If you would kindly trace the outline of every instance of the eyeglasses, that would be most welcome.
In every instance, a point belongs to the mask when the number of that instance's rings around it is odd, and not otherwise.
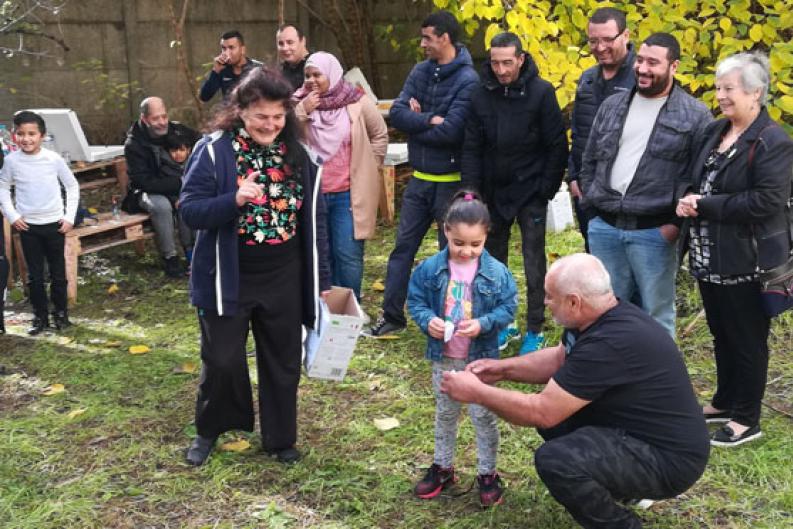
[[[594,48],[601,44],[604,46],[610,46],[622,35],[622,31],[613,37],[609,37],[591,38],[587,40],[587,42],[590,48]]]

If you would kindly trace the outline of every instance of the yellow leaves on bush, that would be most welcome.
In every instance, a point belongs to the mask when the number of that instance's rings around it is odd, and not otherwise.
[[[764,35],[762,26],[758,24],[754,24],[749,31],[749,37],[755,42],[759,42],[763,39],[763,35]]]
[[[249,449],[251,445],[247,440],[243,439],[238,439],[236,440],[230,441],[222,443],[219,447],[220,451],[241,452]]]
[[[59,383],[55,383],[42,390],[41,394],[44,396],[50,396],[62,393],[65,391],[65,386]]]
[[[781,96],[789,96],[793,85],[793,11],[785,0],[735,0],[728,2],[717,0],[669,0],[637,3],[624,0],[609,3],[626,12],[632,42],[637,46],[652,33],[662,31],[675,35],[681,43],[682,55],[679,73],[689,73],[686,77],[677,75],[681,84],[712,107],[718,107],[712,92],[715,64],[731,54],[761,48],[769,53],[773,80],[769,96],[769,111],[774,119],[788,121],[788,131],[793,131],[793,110],[788,99],[782,100]],[[516,33],[537,64],[541,75],[555,86],[560,107],[569,110],[581,71],[596,63],[586,43],[588,18],[601,3],[591,0],[548,0],[503,2],[499,0],[433,0],[436,6],[453,12],[471,35],[482,24],[485,48],[498,32],[506,30]]]
[[[150,348],[148,346],[144,345],[134,345],[129,347],[128,352],[133,355],[137,355],[144,354],[150,352]]]

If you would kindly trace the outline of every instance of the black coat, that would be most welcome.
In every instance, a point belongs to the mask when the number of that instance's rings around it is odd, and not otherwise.
[[[500,85],[488,62],[484,64],[481,84],[474,89],[466,127],[461,168],[463,184],[478,188],[494,213],[505,220],[513,219],[520,208],[530,203],[543,210],[558,190],[564,173],[568,150],[564,124],[553,86],[538,76],[538,70],[530,55],[525,54],[525,60],[518,79],[509,86]]]
[[[599,64],[591,67],[584,72],[578,82],[574,104],[571,117],[571,146],[568,173],[568,181],[578,180],[578,174],[582,166],[582,158],[597,111],[604,100],[615,93],[631,91],[635,86],[635,75],[633,69],[635,58],[634,45],[629,42],[627,54],[616,75],[608,81],[603,78],[602,68]]]
[[[710,267],[713,273],[723,275],[747,274],[776,267],[786,261],[791,252],[790,210],[786,206],[791,196],[791,179],[793,175],[793,141],[783,129],[772,121],[764,108],[757,119],[741,136],[720,169],[713,184],[713,195],[697,201],[698,218],[709,220],[709,233],[712,245],[710,251]],[[697,194],[705,174],[704,163],[712,149],[718,145],[723,134],[729,126],[728,120],[722,119],[711,124],[706,130],[693,166],[693,192]],[[749,154],[754,145],[754,153],[750,166]]]
[[[124,147],[129,179],[129,191],[136,195],[142,192],[162,195],[175,198],[179,193],[182,184],[181,175],[162,164],[162,158],[168,154],[163,152],[165,148],[165,136],[155,138],[150,136],[146,126],[137,120],[129,129]],[[168,134],[172,134],[178,128],[177,134],[188,137],[190,146],[201,137],[197,132],[178,122],[170,122]]]

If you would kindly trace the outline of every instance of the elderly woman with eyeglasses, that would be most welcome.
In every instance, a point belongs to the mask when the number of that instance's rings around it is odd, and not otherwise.
[[[767,376],[770,319],[762,309],[758,271],[772,269],[785,262],[791,254],[791,232],[786,204],[791,195],[791,175],[793,171],[793,142],[785,131],[770,118],[765,106],[770,79],[767,57],[759,53],[741,53],[726,58],[717,65],[715,84],[717,101],[724,117],[710,125],[701,140],[699,154],[693,166],[692,186],[676,207],[678,216],[690,218],[689,237],[690,272],[698,281],[709,328],[713,336],[717,373],[717,388],[710,404],[702,408],[706,421],[726,423],[711,436],[713,446],[736,446],[761,437],[760,414]]]

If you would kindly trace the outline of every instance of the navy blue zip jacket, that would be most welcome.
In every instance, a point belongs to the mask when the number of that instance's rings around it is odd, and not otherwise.
[[[236,161],[229,134],[218,131],[202,139],[196,146],[188,162],[184,183],[180,197],[179,210],[182,219],[192,228],[198,230],[192,259],[190,283],[191,301],[194,306],[223,315],[233,315],[238,308],[239,290],[239,273],[237,225],[241,212],[236,203],[237,181]],[[327,260],[326,213],[320,194],[319,175],[316,166],[306,154],[300,170],[303,180],[304,197],[298,220],[298,232],[303,250],[302,268],[303,272],[303,323],[314,329],[319,293],[330,288],[330,275]]]
[[[631,91],[635,86],[635,74],[633,68],[635,60],[634,44],[629,43],[627,47],[627,54],[616,75],[609,81],[605,80],[602,73],[602,66],[598,64],[591,67],[582,74],[579,80],[571,117],[571,144],[568,173],[568,181],[578,180],[582,164],[582,158],[597,111],[605,99],[614,94],[620,92]]]
[[[456,56],[450,63],[441,65],[434,60],[427,60],[419,63],[413,68],[389,114],[392,126],[408,135],[409,164],[416,170],[432,174],[444,174],[460,171],[460,163],[465,121],[468,113],[471,93],[479,81],[470,54],[464,46],[458,46]],[[413,112],[408,103],[413,97],[421,104],[421,113]],[[436,126],[430,125],[430,119],[436,115],[444,118],[444,122]]]

